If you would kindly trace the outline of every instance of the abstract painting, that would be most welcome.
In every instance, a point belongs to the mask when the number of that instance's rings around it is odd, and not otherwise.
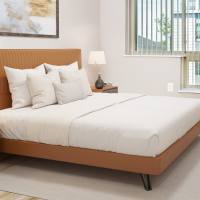
[[[17,36],[38,37],[48,37],[59,38],[59,0],[0,0],[0,35],[9,36]]]

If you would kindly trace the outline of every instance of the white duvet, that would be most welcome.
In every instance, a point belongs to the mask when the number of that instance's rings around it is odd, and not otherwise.
[[[147,156],[157,156],[180,138],[200,120],[200,100],[196,99],[165,97],[146,96],[138,94],[96,94],[86,99],[74,102],[64,105],[54,105],[35,110],[29,107],[16,110],[8,109],[0,111],[0,129],[4,138],[15,139],[37,142],[55,145],[69,146],[86,148],[134,155]]]

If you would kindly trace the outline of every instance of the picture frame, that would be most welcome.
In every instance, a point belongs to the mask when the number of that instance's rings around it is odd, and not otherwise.
[[[53,23],[48,26],[52,26],[52,27],[48,29],[54,30],[52,32],[52,34],[40,33],[38,30],[38,33],[32,33],[26,32],[20,31],[22,32],[12,31],[2,31],[1,29],[1,19],[0,21],[0,36],[7,36],[24,37],[32,37],[49,38],[59,38],[59,0],[51,0],[56,2],[54,3],[56,7],[54,9],[55,16],[54,17],[54,23]],[[21,1],[24,2],[29,0],[18,0],[17,1]],[[15,1],[16,5],[16,0],[10,0],[12,4],[12,1]],[[44,20],[46,19],[43,19],[43,24],[46,24]],[[1,16],[2,12],[0,12],[0,20],[1,18]],[[41,27],[44,29],[45,29],[45,27]],[[7,2],[8,0],[4,0]],[[0,5],[2,3],[1,1]],[[8,3],[7,4],[9,7]],[[39,23],[38,24],[41,26]],[[48,21],[50,21],[49,19]],[[36,17],[37,19],[37,16]]]

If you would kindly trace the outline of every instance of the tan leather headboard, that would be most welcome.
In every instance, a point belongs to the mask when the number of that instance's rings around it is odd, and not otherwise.
[[[70,64],[76,61],[78,61],[79,65],[80,68],[81,66],[81,50],[79,49],[33,49],[0,49],[0,109],[11,107],[11,97],[9,91],[8,84],[5,73],[4,68],[4,66],[9,66],[15,68],[21,69],[28,68],[33,68],[43,63],[47,63],[57,65],[63,65]]]

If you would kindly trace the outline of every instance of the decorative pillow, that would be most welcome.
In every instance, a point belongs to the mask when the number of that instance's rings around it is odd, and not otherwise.
[[[61,83],[60,80],[59,73],[56,71],[52,71],[46,75],[40,76],[32,75],[28,75],[27,80],[28,85],[32,99],[33,108],[35,109],[43,107],[57,103],[57,101],[53,85],[53,83]]]
[[[79,70],[78,63],[79,62],[75,62],[69,65],[62,65],[60,66],[48,64],[45,63],[45,67],[48,73],[49,72],[55,70],[59,71],[63,69],[65,69],[69,71],[78,71]]]
[[[65,69],[61,69],[63,70],[60,70],[60,74],[61,82],[66,83],[64,82],[75,80],[80,79],[83,87],[84,93],[84,94],[88,96],[93,94],[90,86],[86,71],[84,70],[86,69],[82,69],[78,71],[74,72],[69,72],[69,71]]]
[[[7,67],[4,67],[8,81],[9,85],[9,87],[12,97],[12,106],[14,109],[18,108],[22,108],[28,106],[29,106],[32,104],[31,100],[31,96],[29,91],[26,79],[27,81],[27,76],[28,74],[41,75],[45,75],[45,70],[44,65],[41,65],[33,69],[22,69],[24,70]]]
[[[83,99],[87,97],[87,95],[85,95],[84,90],[82,83],[83,82],[79,79],[75,79],[77,80],[74,80],[59,84],[54,84],[55,91],[57,99],[59,104],[64,104],[75,101]]]

